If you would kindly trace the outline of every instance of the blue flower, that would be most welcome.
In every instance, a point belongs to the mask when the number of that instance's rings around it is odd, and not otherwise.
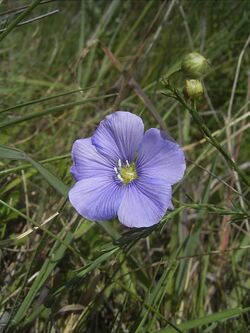
[[[149,227],[159,222],[171,205],[172,185],[180,181],[186,168],[184,154],[178,144],[165,137],[163,132],[155,128],[151,128],[144,133],[144,126],[141,118],[129,112],[117,111],[105,118],[97,128],[92,137],[78,140],[73,144],[72,153],[74,164],[70,170],[77,182],[69,192],[69,200],[78,213],[89,220],[98,221],[108,220],[117,216],[121,223],[128,227]]]

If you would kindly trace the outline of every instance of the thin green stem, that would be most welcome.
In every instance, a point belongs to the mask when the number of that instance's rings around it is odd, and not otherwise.
[[[35,0],[28,8],[14,19],[6,29],[0,36],[0,42],[15,28],[17,24],[33,10],[41,1],[42,0]]]
[[[217,140],[218,139],[214,138],[208,127],[206,125],[202,118],[199,114],[196,108],[195,102],[194,101],[193,107],[190,107],[184,100],[177,91],[173,91],[175,94],[176,98],[189,112],[202,133],[207,141],[215,147],[223,156],[230,167],[230,168],[234,170],[238,173],[242,180],[246,185],[250,186],[250,182],[248,177],[245,174],[236,164],[231,158],[228,154],[223,148]]]

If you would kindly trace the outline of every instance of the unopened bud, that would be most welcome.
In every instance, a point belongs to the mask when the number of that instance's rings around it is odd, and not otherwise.
[[[207,73],[209,66],[207,59],[200,54],[196,52],[192,52],[192,53],[187,54],[184,58],[181,64],[181,69],[185,77],[191,79],[200,79],[203,75]]]
[[[203,91],[204,92],[202,83],[198,80],[190,79],[192,80],[186,80],[185,83],[184,91],[183,91],[185,96],[189,99],[194,100],[198,98],[203,95]]]

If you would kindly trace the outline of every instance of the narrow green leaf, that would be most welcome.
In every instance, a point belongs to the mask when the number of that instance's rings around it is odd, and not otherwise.
[[[22,151],[14,148],[9,147],[2,145],[0,145],[0,158],[12,159],[17,160],[25,160],[34,166],[43,177],[56,191],[64,196],[68,196],[67,195],[69,188],[59,179],[44,167],[40,164],[34,160]]]
[[[22,160],[26,160],[27,158],[26,154],[23,152],[17,149],[9,147],[2,145],[0,145],[0,158],[3,159],[7,159]]]
[[[39,172],[56,191],[66,197],[68,193],[69,189],[67,185],[66,185],[59,179],[44,167],[29,157],[27,159]]]
[[[34,0],[29,7],[19,15],[10,23],[6,29],[0,36],[0,41],[2,41],[10,32],[11,31],[16,27],[18,23],[22,21],[24,17],[25,17],[42,1],[40,0]]]
[[[203,326],[203,325],[207,325],[213,322],[222,322],[238,316],[250,311],[250,307],[246,308],[241,309],[243,308],[228,309],[224,311],[213,314],[200,318],[192,320],[176,326],[185,332],[189,331],[191,329]],[[167,328],[165,328],[158,331],[153,332],[155,333],[176,333],[175,329],[171,327]]]
[[[47,109],[42,111],[36,112],[32,112],[20,117],[4,121],[4,122],[0,123],[0,129],[9,127],[20,123],[26,121],[43,116],[54,113],[60,111],[67,110],[71,107],[84,104],[90,102],[99,101],[97,100],[113,97],[117,95],[118,94],[109,94],[107,95],[101,96],[84,99],[80,100],[81,101],[67,103],[50,108]]]
[[[68,91],[51,96],[44,97],[39,99],[32,100],[27,102],[23,102],[23,103],[0,110],[0,113],[4,113],[10,111],[11,111],[22,108],[23,107],[39,103],[43,102],[57,98],[81,92],[88,90],[92,88],[98,87],[96,84],[95,86],[91,86],[86,88],[80,89],[76,89]]]
[[[12,321],[11,325],[14,326],[20,322],[26,314],[27,311],[32,303],[38,292],[47,280],[58,263],[62,258],[67,248],[65,245],[58,241],[56,241],[50,252],[49,256],[44,263],[37,277],[31,287],[27,295],[21,305]],[[64,240],[65,244],[69,245],[74,235],[70,232],[68,232]]]

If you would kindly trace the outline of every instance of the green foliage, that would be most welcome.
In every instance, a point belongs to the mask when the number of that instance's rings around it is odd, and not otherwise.
[[[0,80],[0,279],[0,332],[121,333],[167,333],[174,332],[207,333],[250,333],[249,222],[249,110],[250,99],[249,52],[249,1],[175,0],[163,2],[158,0],[66,1],[26,1],[2,1],[0,6],[1,28],[5,30],[0,33],[1,57]],[[67,200],[67,193],[73,181],[69,171],[71,164],[71,146],[76,138],[90,136],[104,116],[116,109],[129,110],[143,117],[146,128],[163,126],[183,146],[188,164],[184,180],[174,188],[173,203],[174,209],[166,214],[159,225],[146,229],[126,230],[116,220],[97,224],[79,217]],[[212,63],[204,79],[205,95],[193,105],[182,93],[185,81],[179,67],[184,56],[194,50],[202,54]],[[130,85],[132,76],[140,86]]]

